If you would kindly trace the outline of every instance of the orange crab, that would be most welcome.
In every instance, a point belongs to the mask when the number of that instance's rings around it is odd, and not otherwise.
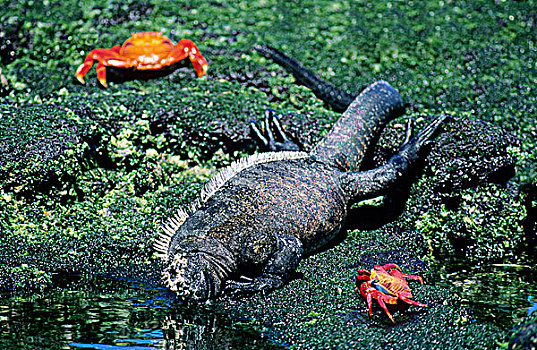
[[[429,306],[412,300],[412,293],[405,279],[408,278],[417,280],[423,284],[423,279],[419,276],[411,275],[402,273],[400,268],[395,264],[387,264],[385,265],[375,265],[370,272],[363,269],[358,270],[359,274],[356,278],[355,285],[356,291],[360,290],[361,294],[366,300],[368,305],[370,318],[372,315],[372,299],[375,298],[387,314],[391,321],[395,324],[394,320],[387,308],[386,304],[396,305],[399,299],[405,303],[427,308]],[[357,286],[361,283],[360,287]]]
[[[182,39],[176,45],[168,38],[157,32],[142,32],[132,34],[132,36],[124,42],[122,46],[117,45],[109,49],[104,49],[100,48],[92,50],[86,57],[83,64],[77,69],[76,76],[79,81],[84,84],[83,78],[92,66],[94,60],[98,61],[96,68],[98,79],[103,86],[107,88],[105,66],[120,67],[133,67],[137,70],[157,70],[175,63],[189,57],[199,78],[205,75],[208,69],[208,63],[199,51],[196,45],[190,39]]]

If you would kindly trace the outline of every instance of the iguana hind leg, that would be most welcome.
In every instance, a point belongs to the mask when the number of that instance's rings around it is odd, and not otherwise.
[[[303,253],[302,243],[299,239],[293,236],[286,235],[278,236],[278,244],[277,251],[271,257],[267,263],[261,275],[253,278],[244,277],[245,281],[227,281],[225,289],[235,293],[265,291],[272,290],[281,287],[289,278],[291,274],[298,265]]]
[[[399,181],[407,174],[411,166],[419,157],[420,152],[424,146],[431,142],[430,140],[435,132],[448,116],[446,115],[441,115],[434,120],[422,130],[414,137],[404,143],[401,147],[398,153],[393,156],[383,165],[377,168],[371,170],[358,172],[341,172],[339,176],[341,186],[351,202],[353,202],[385,194]]]

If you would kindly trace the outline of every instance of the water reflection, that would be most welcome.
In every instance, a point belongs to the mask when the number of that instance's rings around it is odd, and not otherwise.
[[[495,264],[470,266],[466,263],[450,262],[436,268],[441,270],[439,274],[433,274],[438,276],[440,284],[455,286],[458,291],[463,303],[471,307],[478,321],[491,322],[505,329],[512,327],[526,317],[536,305],[535,301],[530,300],[531,295],[537,295],[537,275],[535,266],[528,264]]]
[[[253,348],[268,349],[279,348],[264,338],[257,332],[237,325],[242,323],[233,320],[226,316],[211,311],[209,307],[188,307],[174,303],[163,289],[114,280],[97,289],[59,290],[44,296],[22,297],[5,297],[0,299],[0,348],[65,349],[237,349]]]

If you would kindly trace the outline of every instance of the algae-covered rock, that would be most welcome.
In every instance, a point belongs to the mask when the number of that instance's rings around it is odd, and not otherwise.
[[[0,113],[2,117],[0,121],[0,185],[3,193],[7,196],[12,195],[34,197],[40,192],[50,192],[51,187],[56,190],[56,195],[62,197],[75,197],[74,184],[77,175],[80,171],[79,160],[82,156],[83,150],[82,139],[76,124],[70,118],[65,111],[54,106],[45,106],[41,105],[31,106],[0,105]]]
[[[397,227],[396,232],[405,232],[415,240],[422,242],[421,249],[428,251],[431,257],[442,258],[463,258],[472,262],[501,261],[515,258],[524,247],[524,231],[523,224],[526,217],[523,192],[516,184],[507,182],[514,172],[520,150],[519,140],[510,133],[481,121],[457,117],[452,117],[439,134],[423,164],[423,169],[418,180],[410,188],[410,196],[405,206],[406,211],[402,217],[388,226]],[[398,120],[381,138],[373,159],[373,164],[380,164],[390,156],[404,137],[404,120]],[[418,125],[422,122],[418,113]]]
[[[516,326],[510,337],[508,347],[509,350],[533,350],[537,349],[537,314],[530,316],[529,314],[525,321]]]
[[[514,174],[514,170],[517,163],[517,152],[520,152],[520,141],[511,133],[483,121],[462,118],[454,120],[448,132],[442,133],[433,148],[426,174],[432,177],[433,181],[437,182],[438,190],[448,192],[471,187],[488,182],[502,184],[509,180]]]
[[[464,257],[469,261],[479,262],[494,261],[500,261],[515,257],[522,248],[524,234],[522,224],[526,214],[521,195],[517,189],[510,186],[505,187],[491,184],[467,190],[459,191],[447,196],[438,196],[439,202],[434,205],[425,204],[428,210],[420,214],[415,223],[417,229],[427,241],[433,256],[442,257]],[[420,183],[418,189],[426,193],[428,187],[434,185]],[[414,203],[418,207],[424,203]]]

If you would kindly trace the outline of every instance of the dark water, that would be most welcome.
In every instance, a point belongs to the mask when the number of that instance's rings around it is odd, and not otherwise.
[[[163,289],[136,283],[116,281],[101,281],[99,289],[77,290],[63,289],[49,293],[45,296],[23,297],[3,297],[0,301],[0,349],[6,349],[255,349],[273,349],[280,348],[261,336],[260,332],[244,320],[233,320],[204,308],[190,309],[171,299]]]
[[[474,319],[481,322],[492,323],[503,329],[509,329],[525,318],[528,314],[537,313],[537,268],[534,263],[522,261],[512,264],[491,264],[470,266],[466,263],[451,262],[443,265],[440,272],[434,275],[438,277],[436,284],[454,287],[463,304],[471,308]]]

